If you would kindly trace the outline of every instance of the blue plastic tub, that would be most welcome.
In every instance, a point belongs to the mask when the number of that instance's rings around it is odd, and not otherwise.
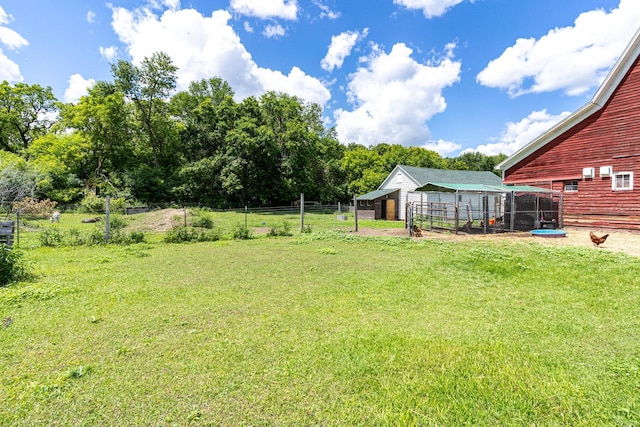
[[[534,229],[536,230],[531,230],[532,237],[533,236],[534,236],[546,238],[555,238],[566,237],[566,231],[562,230],[552,229]]]

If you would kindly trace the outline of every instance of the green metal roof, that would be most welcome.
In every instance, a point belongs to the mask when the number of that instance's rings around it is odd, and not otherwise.
[[[374,200],[385,196],[392,193],[399,191],[398,189],[386,189],[384,190],[375,190],[373,191],[357,197],[356,199],[359,200]]]
[[[467,192],[494,192],[496,193],[505,191],[500,189],[495,186],[491,186],[480,184],[458,184],[435,182],[430,182],[423,186],[416,189],[416,191],[427,191],[450,192],[460,191]]]
[[[420,187],[432,183],[465,184],[472,184],[495,185],[500,186],[502,182],[501,178],[489,171],[448,170],[444,169],[429,168],[425,168],[402,165],[398,165],[395,169],[400,169]],[[388,179],[392,178],[393,173],[387,177],[387,179],[381,186],[382,188]]]
[[[500,186],[508,191],[515,192],[523,192],[544,193],[559,193],[559,191],[526,185],[505,185],[507,186]]]
[[[455,183],[430,182],[425,185],[416,189],[416,191],[427,191],[450,192],[462,191],[463,192],[475,192],[494,193],[517,192],[546,193],[556,193],[556,191],[547,189],[529,186],[514,186],[494,185]]]

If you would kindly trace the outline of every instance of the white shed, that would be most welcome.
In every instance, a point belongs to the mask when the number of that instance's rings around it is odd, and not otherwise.
[[[502,184],[501,178],[489,171],[477,171],[451,170],[417,167],[402,165],[397,165],[378,188],[378,190],[400,190],[398,198],[396,218],[401,220],[405,220],[405,207],[408,202],[413,202],[420,201],[420,194],[415,192],[416,189],[431,183],[466,184],[477,184],[499,186]]]

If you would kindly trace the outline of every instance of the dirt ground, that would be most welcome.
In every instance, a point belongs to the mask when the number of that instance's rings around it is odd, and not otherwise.
[[[462,233],[457,235],[447,232],[437,232],[423,231],[423,237],[415,239],[430,239],[456,241],[483,240],[489,239],[494,240],[518,240],[529,239],[546,245],[557,246],[564,246],[569,245],[590,247],[596,250],[605,250],[625,253],[640,258],[640,231],[609,230],[565,227],[566,237],[560,238],[533,237],[529,232],[522,232],[491,234],[466,234]],[[144,225],[139,229],[150,231],[165,231],[180,222],[184,215],[184,209],[165,209],[159,211],[149,212]],[[376,229],[360,227],[357,234],[364,236],[394,236],[403,237],[408,236],[407,230],[402,228]],[[599,236],[610,234],[605,243],[596,248],[592,243],[588,234],[591,230]],[[259,234],[267,233],[268,228],[253,230]]]
[[[564,246],[568,245],[590,247],[596,250],[606,250],[625,253],[632,256],[640,257],[640,232],[619,230],[608,230],[567,227],[562,230],[566,231],[566,237],[554,238],[534,237],[528,232],[521,232],[479,235],[460,234],[456,235],[448,232],[436,232],[422,231],[423,236],[415,239],[428,239],[458,241],[481,240],[519,240],[528,239],[542,244],[554,246]],[[403,236],[408,236],[406,229],[359,229],[358,235]],[[589,234],[590,230],[599,236],[610,234],[605,243],[597,247],[592,244]]]
[[[152,211],[144,214],[144,221],[134,224],[132,228],[142,231],[164,232],[170,229],[175,225],[180,224],[184,217],[184,209],[161,209],[163,210]],[[136,219],[140,217],[133,215]]]

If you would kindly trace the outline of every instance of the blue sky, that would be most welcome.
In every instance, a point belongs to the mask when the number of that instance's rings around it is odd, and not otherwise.
[[[229,81],[239,101],[247,96],[258,96],[269,90],[282,91],[322,105],[327,126],[334,126],[342,143],[356,142],[367,146],[383,142],[426,147],[450,158],[470,150],[491,154],[510,154],[590,100],[605,76],[640,27],[640,0],[371,0],[367,1],[313,0],[83,0],[0,0],[0,80],[51,86],[58,99],[75,103],[96,80],[111,80],[110,63],[122,58],[137,64],[159,50],[169,54],[178,68],[180,90],[192,81],[217,76]]]

